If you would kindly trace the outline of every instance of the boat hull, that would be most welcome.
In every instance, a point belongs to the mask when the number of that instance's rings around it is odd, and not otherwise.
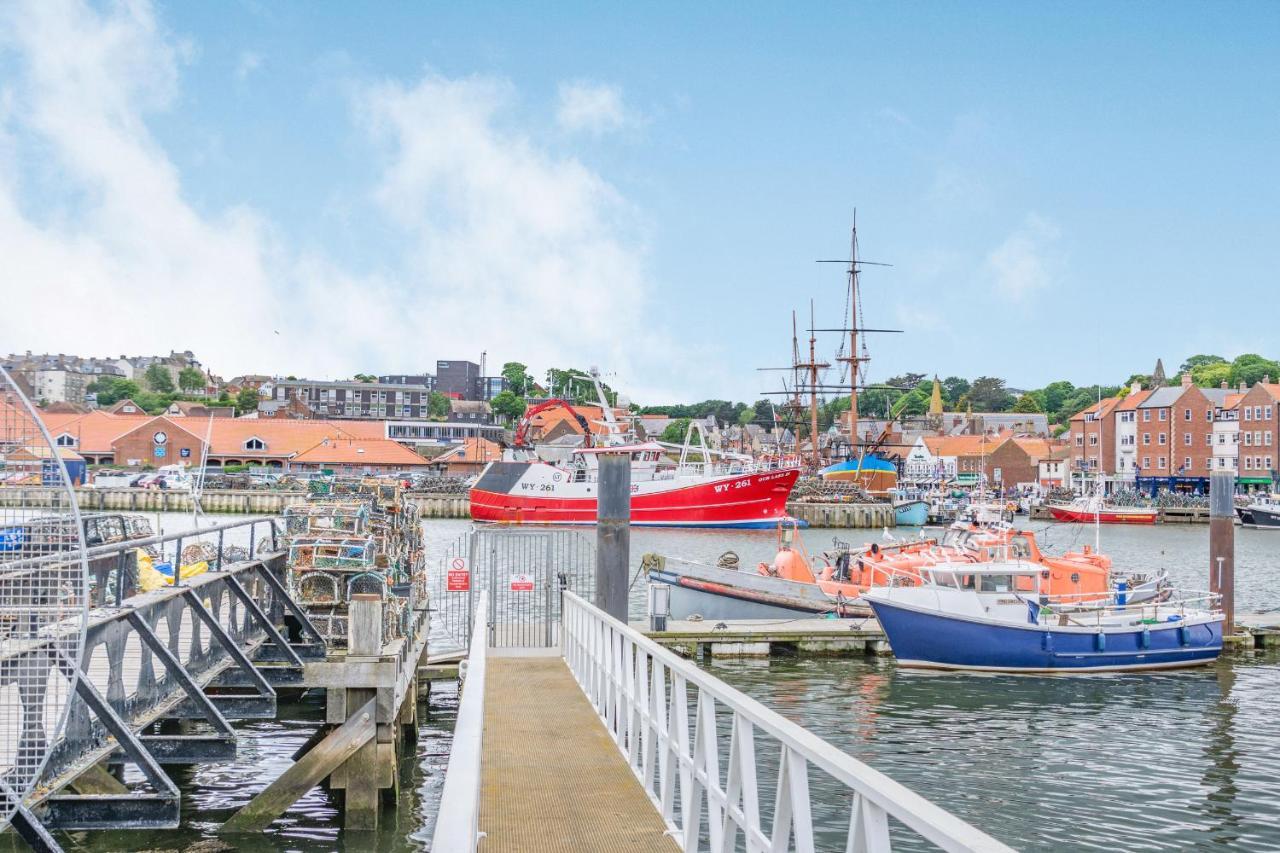
[[[1048,509],[1055,520],[1064,522],[1081,523],[1124,524],[1150,525],[1158,521],[1158,511],[1154,510],[1125,511],[1111,510],[1104,510],[1100,513],[1072,507],[1049,505]]]
[[[831,615],[849,617],[867,617],[871,611],[865,604],[846,599],[838,600],[826,594],[815,584],[709,566],[683,566],[677,569],[670,567],[649,572],[649,581],[671,585],[670,616],[674,619],[688,619],[692,614],[707,619],[795,618],[819,618]]]
[[[922,527],[928,523],[929,515],[929,504],[922,500],[910,500],[895,504],[895,519],[898,526]]]
[[[1280,508],[1276,509],[1259,506],[1250,506],[1239,512],[1242,524],[1249,527],[1260,529],[1280,529]]]
[[[796,468],[710,478],[686,478],[632,483],[631,524],[637,526],[732,528],[773,528],[786,516],[786,503],[800,472]],[[472,518],[477,521],[516,524],[593,525],[597,520],[596,482],[572,482],[565,471],[546,463],[493,462],[470,491]]]
[[[1221,621],[1175,622],[1145,626],[1146,630],[1106,629],[1101,633],[1089,630],[1060,630],[1033,625],[1019,626],[933,612],[871,597],[870,604],[900,665],[916,667],[1025,673],[1054,672],[1089,672],[1173,668],[1207,664],[1217,659],[1222,647],[1222,625]]]

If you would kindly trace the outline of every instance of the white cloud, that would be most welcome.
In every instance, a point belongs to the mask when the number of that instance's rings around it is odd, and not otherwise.
[[[0,104],[0,246],[8,305],[0,315],[0,347],[105,354],[189,348],[223,376],[253,370],[316,376],[419,369],[440,357],[518,358],[536,367],[598,364],[632,380],[644,363],[650,383],[628,383],[634,397],[667,393],[687,381],[675,365],[684,356],[647,333],[642,221],[611,184],[572,157],[554,156],[526,133],[510,129],[512,84],[492,78],[449,79],[429,74],[411,86],[394,80],[353,88],[351,109],[380,149],[381,178],[369,193],[399,238],[375,274],[347,269],[320,250],[305,252],[290,245],[281,229],[247,205],[206,215],[187,203],[178,169],[147,128],[148,114],[174,104],[185,46],[159,26],[149,5],[138,1],[100,12],[79,3],[37,0],[0,14],[0,51],[12,53],[21,72]],[[54,171],[60,193],[37,206],[24,180],[33,161]]]
[[[260,68],[263,62],[263,57],[257,52],[246,50],[241,53],[236,64],[235,73],[236,78],[240,81],[244,81],[254,72]]]
[[[559,103],[557,111],[557,121],[563,129],[573,132],[586,132],[596,135],[618,130],[635,124],[639,121],[624,105],[621,90],[615,86],[580,80],[562,83],[559,88]]]
[[[1057,227],[1047,220],[1035,214],[1030,214],[1022,226],[1009,235],[1001,244],[987,254],[984,271],[992,280],[998,292],[1015,301],[1020,301],[1052,285],[1060,263],[1056,245],[1060,233]]]

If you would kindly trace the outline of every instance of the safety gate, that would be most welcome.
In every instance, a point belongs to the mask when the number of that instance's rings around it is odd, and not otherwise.
[[[560,643],[561,589],[571,590],[590,601],[594,594],[595,540],[589,534],[576,530],[537,530],[502,528],[475,528],[464,533],[444,552],[432,582],[432,638],[435,648],[466,648],[476,605],[482,595],[488,601],[489,641],[490,647],[554,647]]]

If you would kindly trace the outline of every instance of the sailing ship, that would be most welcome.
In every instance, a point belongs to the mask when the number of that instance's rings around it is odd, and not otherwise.
[[[557,398],[532,407],[518,425],[513,446],[505,450],[501,459],[488,463],[470,489],[471,515],[475,521],[517,524],[583,525],[597,523],[599,454],[626,454],[631,460],[631,524],[637,526],[740,528],[770,528],[786,517],[786,505],[800,469],[757,464],[750,457],[713,450],[699,422],[691,423],[683,445],[670,445],[655,441],[638,441],[619,425],[600,383],[598,371],[592,370],[590,377],[603,413],[603,432],[597,436],[569,401]],[[587,444],[572,449],[565,460],[543,459],[527,438],[532,417],[554,407],[564,407],[583,427]],[[677,459],[670,452],[679,449]]]

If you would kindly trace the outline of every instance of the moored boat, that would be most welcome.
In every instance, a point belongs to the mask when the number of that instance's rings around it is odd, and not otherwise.
[[[1127,524],[1155,524],[1158,519],[1158,510],[1151,507],[1128,507],[1111,505],[1100,502],[1095,498],[1080,498],[1068,504],[1045,504],[1047,508],[1055,520],[1076,523]]]
[[[921,582],[911,586],[876,586],[862,595],[872,608],[900,665],[915,667],[1010,672],[1089,672],[1182,667],[1211,663],[1222,649],[1222,619],[1217,597],[1207,595],[1144,605],[1112,601],[1083,603],[1074,597],[1041,595],[1041,568],[1035,564],[1002,562],[983,564],[942,564],[920,569]]]
[[[1244,506],[1236,507],[1237,514],[1243,526],[1259,529],[1280,529],[1280,502],[1273,496],[1268,496]]]

